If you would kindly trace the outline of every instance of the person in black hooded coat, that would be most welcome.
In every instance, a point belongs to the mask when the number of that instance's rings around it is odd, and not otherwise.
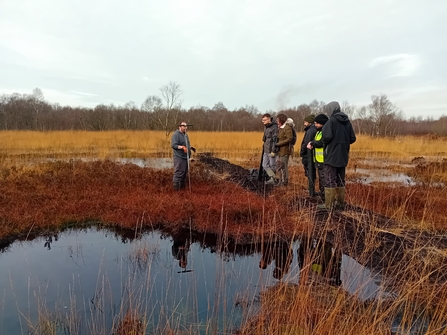
[[[345,171],[348,164],[349,157],[350,145],[356,141],[356,137],[351,123],[348,116],[342,112],[338,102],[334,101],[327,104],[324,108],[324,112],[330,117],[322,129],[323,136],[324,152],[325,192],[325,204],[320,207],[330,210],[336,205],[339,209],[344,209],[345,189]]]

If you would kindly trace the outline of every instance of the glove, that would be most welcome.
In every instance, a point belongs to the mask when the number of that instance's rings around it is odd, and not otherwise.
[[[273,152],[271,152],[270,155],[271,157],[275,157],[277,155]]]
[[[182,146],[183,151],[184,151],[186,154],[188,150],[186,146]]]
[[[191,146],[190,148],[195,154],[196,150],[195,147]]]

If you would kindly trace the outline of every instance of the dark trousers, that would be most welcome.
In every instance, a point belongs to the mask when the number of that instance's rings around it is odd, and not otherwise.
[[[326,183],[325,184],[325,179],[324,164],[322,163],[317,163],[316,161],[316,169],[318,172],[319,186],[320,194],[323,195],[324,195],[324,190]]]
[[[327,188],[344,187],[345,187],[345,173],[346,167],[334,167],[330,165],[326,164],[324,164],[325,185]]]
[[[309,194],[311,197],[315,196],[315,191],[316,171],[315,166],[313,161],[312,160],[308,161],[309,160],[303,161],[305,176],[307,177],[308,181],[308,186]]]
[[[173,181],[174,183],[179,182],[183,184],[186,183],[186,178],[188,171],[188,161],[184,159],[177,157],[174,156],[174,172]]]

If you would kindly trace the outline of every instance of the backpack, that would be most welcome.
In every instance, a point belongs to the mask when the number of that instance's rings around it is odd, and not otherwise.
[[[296,144],[297,139],[297,135],[296,131],[294,127],[292,127],[292,131],[293,135],[292,139],[290,143],[292,147]]]

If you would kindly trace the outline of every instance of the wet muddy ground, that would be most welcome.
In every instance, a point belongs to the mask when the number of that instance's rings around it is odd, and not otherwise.
[[[363,265],[380,272],[391,277],[405,272],[409,265],[416,266],[414,274],[428,273],[432,282],[447,281],[447,258],[445,252],[447,248],[447,238],[445,234],[413,229],[393,230],[400,225],[395,219],[375,213],[370,210],[352,205],[348,205],[344,211],[336,211],[329,213],[316,210],[317,201],[311,198],[296,196],[286,205],[293,210],[299,210],[305,208],[310,208],[309,214],[314,222],[313,235],[321,239],[327,240],[338,248],[358,261]],[[198,160],[224,176],[226,180],[234,182],[251,191],[268,194],[272,189],[266,189],[264,185],[253,176],[253,171],[246,169],[210,155],[201,155]],[[423,159],[419,158],[407,166],[417,170],[430,168]],[[411,178],[406,175],[401,181],[409,186],[413,185],[405,180]],[[436,167],[447,163],[443,161],[435,164]],[[382,181],[380,177],[375,181]]]

